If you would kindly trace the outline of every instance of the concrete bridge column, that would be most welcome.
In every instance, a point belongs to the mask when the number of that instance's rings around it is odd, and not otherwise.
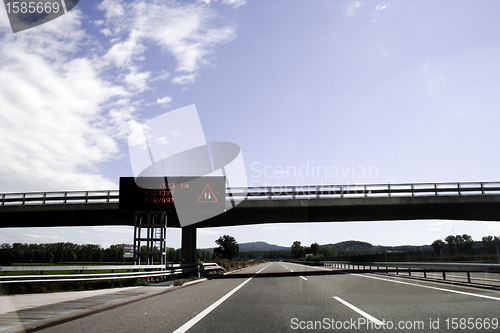
[[[186,227],[182,227],[181,234],[182,239],[181,244],[182,259],[182,263],[196,263],[196,227],[190,226]]]

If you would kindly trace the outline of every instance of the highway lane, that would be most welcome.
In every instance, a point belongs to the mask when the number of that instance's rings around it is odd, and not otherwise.
[[[500,318],[500,292],[390,277],[374,274],[345,274],[337,270],[311,267],[287,263],[274,263],[261,265],[195,285],[183,288],[154,297],[46,329],[41,332],[176,332],[283,332],[332,330],[332,326],[338,331],[388,331],[409,332],[465,331],[474,332],[495,332],[491,320]],[[478,323],[484,324],[488,317],[491,329],[477,328]],[[374,324],[386,322],[386,330]],[[462,324],[460,318],[466,319],[465,329],[461,330]],[[474,318],[473,327],[467,322],[467,318]],[[459,329],[451,329],[455,322]]]

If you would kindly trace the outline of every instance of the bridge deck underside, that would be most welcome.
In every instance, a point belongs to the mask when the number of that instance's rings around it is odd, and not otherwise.
[[[500,195],[487,195],[483,196],[446,196],[373,198],[268,200],[247,200],[225,213],[194,225],[196,228],[244,225],[266,223],[360,221],[401,220],[430,219],[499,221],[500,221]],[[0,206],[0,228],[69,226],[134,225],[134,212],[126,212],[118,210],[118,203],[101,203],[93,204],[40,205],[6,206]],[[167,212],[167,227],[180,227],[177,215],[173,212]]]

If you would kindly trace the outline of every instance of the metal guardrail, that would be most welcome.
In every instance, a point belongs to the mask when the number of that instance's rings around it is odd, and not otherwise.
[[[77,191],[55,192],[38,192],[16,193],[6,193],[0,195],[1,206],[8,205],[24,205],[33,204],[37,205],[56,204],[87,203],[118,203],[119,199],[119,190],[106,190],[102,191]]]
[[[53,282],[58,281],[60,282],[73,281],[104,280],[108,280],[132,278],[147,278],[196,272],[202,273],[203,272],[217,270],[223,270],[223,268],[215,263],[206,263],[202,264],[170,264],[165,267],[165,265],[138,265],[90,266],[6,266],[0,267],[0,271],[5,272],[35,271],[39,271],[41,275],[18,275],[0,276],[0,284],[5,283]],[[98,270],[136,270],[135,272],[111,273],[75,274],[43,275],[43,271],[55,271],[60,270],[71,271]],[[152,270],[157,269],[156,271],[149,271],[141,272],[138,270]]]
[[[500,194],[500,182],[447,182],[445,183],[421,183],[385,184],[363,184],[341,185],[316,185],[294,186],[280,186],[237,188],[228,189],[232,196],[238,197],[245,196],[250,200],[255,199],[319,199],[357,197],[406,197],[429,196],[444,196],[479,195]]]
[[[442,273],[443,280],[446,280],[446,272],[463,272],[467,274],[467,282],[471,284],[471,272],[500,273],[500,264],[487,264],[465,263],[447,263],[425,262],[361,262],[339,261],[319,261],[325,266],[340,268],[350,270],[367,270],[366,267],[370,271],[380,271],[380,268],[384,268],[386,273],[388,273],[390,268],[395,268],[394,272],[399,275],[399,272],[405,272],[399,269],[405,269],[410,277],[413,272],[422,272],[424,278],[427,278],[427,273],[432,272],[437,272]],[[499,278],[497,282],[500,282],[500,275]]]
[[[448,182],[444,183],[416,183],[394,184],[368,184],[334,185],[275,186],[257,187],[237,187],[227,188],[226,195],[226,202],[236,198],[247,200],[297,199],[320,199],[362,197],[404,197],[482,195],[500,195],[500,182]],[[119,190],[105,190],[101,191],[80,191],[9,193],[0,194],[0,205],[26,205],[30,204],[39,205],[53,204],[118,203],[119,199]]]
[[[84,266],[0,266],[0,272],[14,272],[37,271],[75,271],[98,270],[128,270],[151,269],[165,269],[165,265],[110,265],[88,266],[82,265]],[[167,267],[180,267],[180,264],[176,264]]]

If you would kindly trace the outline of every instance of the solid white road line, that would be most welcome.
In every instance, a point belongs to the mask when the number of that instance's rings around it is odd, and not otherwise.
[[[367,319],[375,323],[375,324],[384,325],[382,321],[379,320],[365,312],[351,304],[337,296],[333,296],[333,298],[353,310]]]
[[[256,275],[266,268],[272,264],[269,264],[261,269],[257,272],[251,277],[246,280],[225,295],[204,310],[183,325],[172,333],[183,333],[190,329],[193,326],[212,311],[237,291],[251,280]]]
[[[306,278],[302,276],[299,277],[307,281],[307,278]]]
[[[408,285],[414,286],[431,289],[436,290],[443,291],[460,294],[469,296],[473,296],[478,297],[494,300],[500,301],[500,298],[486,295],[477,294],[449,289],[441,288],[430,286],[422,285],[406,282],[388,279],[371,276],[359,274],[352,274],[352,275],[379,280]]]

